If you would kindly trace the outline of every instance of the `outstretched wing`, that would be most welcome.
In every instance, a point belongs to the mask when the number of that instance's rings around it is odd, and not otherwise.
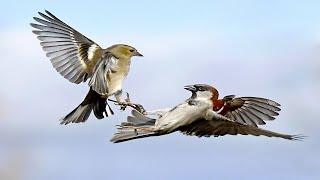
[[[93,90],[102,95],[107,95],[109,91],[108,86],[109,79],[110,75],[113,71],[116,68],[118,59],[108,52],[105,52],[105,53],[102,58],[102,59],[95,67],[94,72],[89,82],[89,86],[92,87]]]
[[[198,119],[198,120],[188,125],[179,128],[179,130],[183,133],[187,135],[192,135],[200,137],[206,137],[215,136],[215,137],[227,135],[239,135],[237,134],[246,135],[262,136],[273,137],[277,137],[286,139],[291,140],[299,140],[303,139],[304,136],[298,135],[290,135],[278,133],[266,130],[253,126],[242,124],[236,122],[221,120],[212,120],[212,121],[204,119]]]
[[[221,107],[219,109],[219,114],[223,115],[234,121],[248,124],[254,126],[266,124],[264,120],[274,120],[275,116],[279,115],[278,111],[282,110],[279,108],[280,104],[274,101],[268,99],[255,97],[241,97],[235,98],[235,95],[225,96],[222,100],[217,100],[217,104],[221,104]]]
[[[34,17],[34,20],[40,24],[31,23],[30,25],[34,28],[33,33],[35,33],[40,41],[41,41],[41,45],[46,53],[47,57],[49,57],[53,66],[60,74],[71,82],[75,83],[79,83],[85,81],[90,75],[91,77],[92,70],[96,62],[100,60],[102,55],[102,48],[94,42],[77,31],[56,17],[48,11],[45,11],[46,14],[39,12],[39,15],[43,18]]]

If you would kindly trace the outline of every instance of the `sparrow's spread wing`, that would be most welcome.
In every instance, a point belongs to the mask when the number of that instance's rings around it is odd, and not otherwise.
[[[179,128],[179,130],[183,133],[187,135],[192,135],[200,137],[204,136],[205,137],[215,136],[215,137],[227,135],[239,135],[237,134],[246,135],[262,136],[273,137],[278,137],[290,140],[299,140],[303,138],[303,136],[297,135],[290,135],[278,133],[266,130],[253,126],[242,124],[236,122],[220,120],[214,120],[210,121],[203,118],[197,120],[190,124]]]
[[[218,109],[219,114],[223,115],[234,121],[244,123],[255,126],[265,124],[264,120],[274,120],[275,116],[279,115],[278,111],[282,110],[278,107],[281,105],[274,101],[267,99],[255,97],[241,97],[235,98],[235,95],[225,96],[222,100],[217,100],[216,103],[218,106],[221,105]]]
[[[110,76],[117,64],[118,59],[108,52],[106,52],[103,56],[101,61],[97,64],[94,70],[94,72],[89,82],[89,86],[93,88],[92,89],[98,93],[103,95],[107,95],[109,91],[108,87],[108,83]]]
[[[100,46],[77,31],[56,17],[48,11],[45,10],[46,14],[39,12],[39,15],[43,18],[34,17],[34,20],[40,24],[31,23],[31,26],[38,30],[33,31],[37,36],[41,43],[40,43],[46,53],[47,57],[49,57],[54,68],[64,77],[70,81],[77,84],[84,81],[91,75],[91,71],[93,68],[96,62],[100,60],[102,55],[102,50]]]

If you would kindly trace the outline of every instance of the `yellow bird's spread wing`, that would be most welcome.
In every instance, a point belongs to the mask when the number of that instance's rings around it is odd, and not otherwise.
[[[60,74],[71,82],[79,84],[78,83],[86,81],[88,77],[92,76],[92,70],[96,63],[101,59],[102,53],[102,48],[97,44],[74,29],[56,17],[48,11],[45,11],[46,14],[39,12],[41,18],[35,17],[34,18],[39,24],[31,23],[31,26],[37,30],[32,30],[37,36],[41,43],[40,43],[46,53],[47,57],[49,57],[53,66]]]

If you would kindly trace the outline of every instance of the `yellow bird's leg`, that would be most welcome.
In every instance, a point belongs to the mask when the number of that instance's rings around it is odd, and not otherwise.
[[[118,90],[120,91],[117,91],[114,95],[116,99],[116,103],[115,104],[120,106],[120,110],[125,110],[128,105],[127,106],[127,102],[122,100],[122,90]]]
[[[117,91],[114,95],[116,99],[116,101],[120,104],[124,103],[124,101],[122,101],[122,90],[118,90],[120,91]]]

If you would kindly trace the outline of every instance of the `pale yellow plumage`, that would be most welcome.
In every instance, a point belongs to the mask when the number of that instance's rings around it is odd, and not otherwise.
[[[46,54],[50,59],[53,66],[60,74],[71,82],[78,84],[89,79],[90,90],[85,99],[75,110],[62,119],[62,124],[67,124],[71,122],[84,122],[89,116],[91,111],[93,110],[97,118],[102,120],[103,116],[104,111],[108,117],[108,109],[112,115],[112,111],[110,108],[106,109],[106,99],[110,96],[114,94],[119,104],[129,103],[121,100],[122,85],[124,80],[128,74],[130,69],[131,59],[134,56],[142,56],[134,47],[123,44],[116,44],[105,49],[101,48],[98,44],[83,35],[59,19],[47,10],[45,13],[38,12],[41,18],[35,17],[34,18],[39,24],[31,23],[31,26],[37,30],[33,30],[33,31],[41,42],[41,45]]]

